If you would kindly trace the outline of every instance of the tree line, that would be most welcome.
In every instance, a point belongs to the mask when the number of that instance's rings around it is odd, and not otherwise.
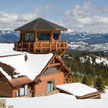
[[[103,59],[101,58],[108,60],[108,54],[103,53],[99,52],[73,52],[69,53],[69,52],[65,54],[64,53],[63,57],[62,57],[65,63],[68,67],[71,67],[72,75],[72,77],[75,82],[79,81],[83,83],[84,83],[84,80],[86,80],[85,83],[86,81],[87,85],[92,85],[94,84],[95,86],[96,81],[100,79],[102,83],[102,84],[107,85],[108,85],[108,65],[103,62],[97,63],[96,61],[97,57],[99,59]]]

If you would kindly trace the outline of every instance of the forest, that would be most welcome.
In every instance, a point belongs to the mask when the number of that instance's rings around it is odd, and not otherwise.
[[[96,81],[96,80],[100,78],[102,81],[104,85],[108,85],[108,54],[103,53],[99,52],[69,52],[65,54],[64,54],[62,58],[63,58],[64,61],[68,68],[69,67],[70,67],[72,72],[72,78],[74,82],[80,82],[84,83],[84,82],[88,84],[86,85],[94,85]]]

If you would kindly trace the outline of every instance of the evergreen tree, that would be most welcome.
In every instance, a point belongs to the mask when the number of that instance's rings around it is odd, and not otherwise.
[[[101,78],[100,77],[98,78],[97,79],[94,85],[94,86],[97,90],[105,92],[104,91],[105,87]]]
[[[84,76],[82,80],[82,83],[88,85],[90,85],[89,79],[85,76]]]

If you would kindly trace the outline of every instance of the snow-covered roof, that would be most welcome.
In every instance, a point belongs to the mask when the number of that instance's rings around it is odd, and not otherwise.
[[[46,54],[31,54],[27,53],[26,56],[27,54],[27,60],[25,60],[25,54],[14,56],[2,57],[0,58],[0,62],[4,63],[8,65],[9,65],[15,69],[15,72],[19,73],[19,75],[24,75],[28,76],[31,80],[34,80],[35,77],[40,74],[40,73],[47,64],[52,57],[53,55],[52,53]],[[9,80],[11,79],[7,77]],[[7,73],[6,75],[8,76]],[[3,72],[4,74],[4,71]]]
[[[0,66],[0,72],[9,80],[11,80],[11,76],[9,76]]]
[[[57,88],[67,92],[73,95],[78,96],[82,96],[92,93],[97,92],[97,90],[96,89],[86,85],[79,83],[69,83],[71,84],[57,85],[56,88]]]

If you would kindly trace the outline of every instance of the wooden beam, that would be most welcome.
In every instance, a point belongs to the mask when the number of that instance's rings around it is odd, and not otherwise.
[[[35,30],[35,42],[39,41],[38,40],[38,37],[37,30]]]
[[[49,42],[49,47],[50,53],[52,50],[52,44],[53,43]]]
[[[59,42],[61,42],[61,32],[59,32]]]
[[[22,41],[24,42],[25,41],[24,36],[25,38],[24,34],[25,35],[23,31],[22,32]]]
[[[20,41],[22,41],[22,32],[20,32]]]
[[[49,63],[48,68],[54,66],[60,66],[62,64],[60,63],[56,63],[54,64],[50,64]]]
[[[50,34],[50,40],[52,43],[53,39],[53,31],[51,31]]]

